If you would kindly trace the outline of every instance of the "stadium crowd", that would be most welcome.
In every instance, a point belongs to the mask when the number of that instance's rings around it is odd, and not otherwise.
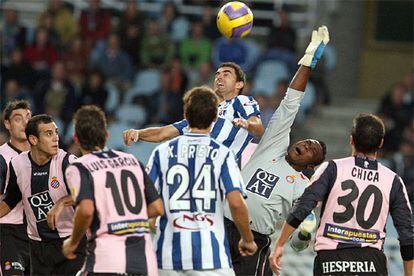
[[[20,21],[18,12],[10,1],[4,5],[5,12],[2,25],[2,70],[1,109],[12,99],[27,99],[32,103],[34,114],[45,112],[55,117],[61,130],[63,148],[70,148],[72,131],[69,127],[72,113],[82,104],[98,104],[111,117],[110,122],[138,128],[148,124],[167,124],[182,119],[182,96],[187,89],[196,85],[213,84],[213,71],[221,62],[235,61],[248,73],[250,86],[245,88],[244,94],[252,94],[260,100],[265,125],[283,97],[287,87],[287,83],[296,68],[295,31],[289,24],[286,11],[279,12],[281,26],[271,28],[272,34],[264,47],[252,40],[230,40],[220,37],[215,24],[215,15],[212,7],[206,7],[200,17],[181,17],[174,2],[165,2],[160,13],[144,13],[138,10],[137,1],[127,1],[124,10],[103,9],[99,0],[92,0],[77,18],[68,2],[52,0],[45,11],[39,13],[36,27],[24,26]],[[315,102],[315,91],[325,91],[309,84],[308,99],[304,102],[301,112],[306,112]],[[265,72],[271,69],[280,73],[270,76]],[[320,98],[321,102],[328,102],[327,98]],[[1,141],[6,139],[2,130]],[[317,73],[315,83],[319,83]],[[218,6],[213,0],[212,5]]]
[[[117,131],[130,128],[139,128],[153,124],[162,125],[176,122],[182,118],[182,96],[187,89],[197,85],[212,84],[215,69],[221,62],[234,61],[241,65],[249,78],[243,94],[255,96],[260,105],[264,127],[283,97],[290,79],[295,70],[296,52],[296,30],[289,24],[289,14],[285,8],[277,12],[279,25],[270,27],[270,34],[263,44],[250,39],[230,40],[221,37],[216,28],[214,9],[220,4],[216,1],[206,1],[202,16],[181,16],[174,2],[164,2],[159,13],[140,11],[136,0],[127,1],[124,10],[102,8],[101,0],[91,0],[88,5],[77,17],[74,13],[74,7],[67,2],[59,0],[50,0],[46,9],[38,15],[36,27],[22,24],[17,10],[10,0],[3,5],[4,14],[1,26],[2,47],[0,107],[2,111],[8,101],[14,99],[28,99],[32,106],[34,114],[46,112],[54,117],[61,131],[61,147],[68,150],[73,146],[70,122],[73,112],[80,106],[86,104],[97,104],[109,115],[110,128]],[[403,176],[408,187],[412,187],[414,182],[413,168],[414,164],[414,122],[413,117],[414,95],[414,77],[410,73],[383,95],[377,111],[386,122],[387,134],[383,157],[389,166],[395,169]],[[324,62],[314,73],[307,88],[307,94],[298,115],[297,122],[302,122],[314,104],[330,104],[329,92],[324,80],[325,72],[334,68],[335,60],[328,47]],[[123,148],[122,140],[114,136],[109,140],[109,145],[115,148]],[[7,141],[7,133],[1,124],[0,143]]]

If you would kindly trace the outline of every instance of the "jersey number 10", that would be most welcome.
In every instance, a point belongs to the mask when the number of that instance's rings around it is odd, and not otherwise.
[[[122,198],[114,175],[112,172],[107,172],[106,177],[106,188],[110,188],[112,196],[117,213],[121,216],[125,216],[125,206],[127,210],[133,214],[139,214],[141,211],[143,203],[141,192],[138,182],[135,176],[131,171],[127,170],[122,170],[121,175],[120,184],[121,182]],[[128,186],[128,182],[132,183],[133,192],[135,196],[135,204],[132,203],[130,197]]]

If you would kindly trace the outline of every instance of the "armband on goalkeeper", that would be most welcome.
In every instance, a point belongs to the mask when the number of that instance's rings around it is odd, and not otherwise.
[[[329,34],[328,30],[326,26],[320,26],[317,31],[315,29],[312,33],[311,41],[307,48],[305,52],[305,54],[300,60],[297,65],[302,65],[312,68],[310,69],[314,69],[318,60],[320,59],[323,53],[325,48],[329,41]]]

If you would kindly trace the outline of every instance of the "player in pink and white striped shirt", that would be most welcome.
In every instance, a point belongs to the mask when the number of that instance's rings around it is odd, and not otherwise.
[[[86,275],[112,275],[116,274],[129,275],[158,275],[157,262],[153,248],[149,229],[148,218],[162,215],[164,211],[162,201],[152,182],[141,164],[133,155],[105,148],[105,143],[108,136],[105,115],[102,110],[95,106],[84,106],[77,111],[74,117],[75,127],[75,141],[80,144],[83,156],[70,165],[66,171],[66,176],[76,208],[72,235],[65,242],[63,248],[64,255],[70,259],[75,258],[74,251],[86,230],[90,230],[87,248],[88,253],[82,272]]]
[[[49,227],[46,219],[51,209],[69,194],[64,175],[65,168],[76,158],[59,148],[58,128],[51,117],[45,114],[32,116],[25,129],[26,136],[30,144],[30,151],[23,152],[10,161],[8,182],[4,199],[0,204],[0,217],[4,217],[16,207],[19,202],[23,203],[24,211],[27,221],[27,233],[29,238],[31,271],[31,275],[73,275],[81,268],[84,258],[83,248],[86,243],[86,237],[79,246],[78,257],[74,260],[66,260],[60,251],[63,241],[69,234],[72,228],[72,221],[74,210],[70,205],[63,209],[60,218],[55,221],[53,229]]]
[[[24,216],[23,205],[20,201],[17,206],[8,214],[0,219],[0,275],[21,275],[30,273],[29,254],[29,242],[26,229],[27,225]],[[10,160],[20,154],[21,152],[30,150],[30,145],[26,139],[25,130],[27,123],[31,117],[31,112],[29,102],[22,100],[18,100],[7,103],[3,115],[5,126],[10,135],[10,141],[0,146],[0,196],[3,195],[7,185],[8,172]]]

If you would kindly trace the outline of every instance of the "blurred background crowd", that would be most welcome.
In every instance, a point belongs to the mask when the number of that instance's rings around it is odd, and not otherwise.
[[[373,112],[381,116],[386,124],[387,132],[381,160],[403,177],[413,203],[414,169],[414,100],[413,47],[413,4],[409,1],[394,1],[404,15],[399,14],[390,21],[412,33],[407,42],[404,32],[392,40],[401,46],[394,51],[404,50],[411,59],[405,67],[395,66],[391,61],[384,76],[378,67],[369,55],[392,53],[391,48],[372,47],[365,42],[361,29],[366,23],[365,14],[382,19],[385,1],[332,1],[270,0],[246,1],[255,15],[253,33],[244,39],[232,40],[224,38],[218,33],[215,20],[218,8],[226,1],[210,0],[180,0],[174,1],[152,0],[80,0],[74,1],[52,0],[2,0],[1,37],[1,81],[0,106],[2,110],[10,99],[27,99],[32,103],[33,114],[48,113],[54,117],[59,127],[61,147],[73,152],[78,151],[72,142],[71,116],[78,107],[85,104],[95,104],[107,111],[110,127],[109,147],[124,149],[121,132],[126,129],[168,124],[182,119],[182,96],[188,88],[202,84],[212,85],[215,69],[221,62],[235,61],[247,72],[248,83],[243,93],[254,96],[259,103],[265,126],[283,97],[292,75],[296,70],[296,62],[302,54],[312,28],[323,22],[330,28],[332,41],[311,79],[294,128],[294,137],[302,138],[306,135],[327,140],[329,157],[339,157],[350,153],[347,144],[352,118],[356,112]],[[155,145],[141,142],[128,149],[145,163]],[[7,134],[1,122],[0,144],[8,140]],[[383,66],[391,60],[375,55]],[[359,50],[364,43],[364,49],[375,49],[371,52]],[[382,38],[372,34],[376,42]],[[392,11],[391,16],[397,7],[388,6]]]

